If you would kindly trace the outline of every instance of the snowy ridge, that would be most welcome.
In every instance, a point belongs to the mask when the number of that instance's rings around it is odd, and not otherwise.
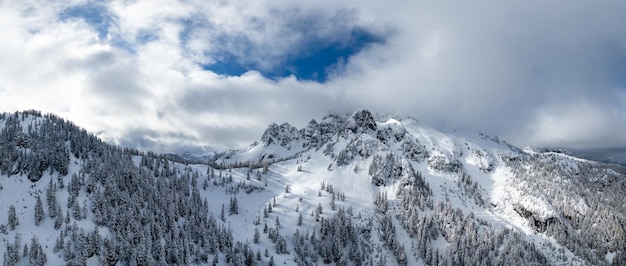
[[[312,265],[326,263],[341,265],[473,265],[481,264],[592,265],[625,262],[626,232],[623,224],[626,206],[619,200],[626,190],[626,181],[622,169],[551,152],[522,150],[498,139],[481,134],[456,135],[439,132],[409,117],[374,115],[364,109],[349,115],[331,114],[300,129],[287,124],[271,124],[258,141],[244,149],[214,153],[209,165],[168,161],[167,157],[116,148],[101,142],[91,135],[58,118],[31,112],[1,115],[0,214],[4,217],[14,205],[19,224],[12,229],[7,218],[0,220],[3,245],[0,252],[5,261],[23,263],[42,260],[39,252],[23,256],[23,244],[30,245],[35,235],[49,264],[129,265],[180,264],[257,265],[283,263],[289,265]],[[47,129],[47,124],[63,125],[47,141],[63,141],[68,159],[66,174],[55,156],[29,157],[22,140],[35,144],[42,134],[28,133]],[[54,195],[64,219],[61,226],[55,228],[57,216],[52,218],[48,195]],[[43,202],[45,217],[35,226],[37,198],[38,194]],[[13,247],[18,233],[21,237],[16,257]],[[32,171],[36,165],[48,165],[43,171]],[[85,244],[77,244],[76,239],[85,239]],[[16,127],[21,133],[5,129]]]

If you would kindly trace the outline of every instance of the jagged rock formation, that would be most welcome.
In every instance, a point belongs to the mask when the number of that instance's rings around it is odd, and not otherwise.
[[[300,132],[294,127],[288,123],[284,123],[280,125],[273,123],[268,126],[268,127],[263,134],[261,140],[264,144],[266,146],[274,144],[284,147],[293,142],[298,140],[302,137]]]

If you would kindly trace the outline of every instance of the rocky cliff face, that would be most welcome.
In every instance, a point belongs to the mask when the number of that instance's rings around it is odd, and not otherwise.
[[[286,123],[279,125],[272,123],[268,127],[263,134],[261,140],[264,144],[266,146],[274,144],[282,147],[286,147],[293,142],[299,140],[303,137],[296,127]]]

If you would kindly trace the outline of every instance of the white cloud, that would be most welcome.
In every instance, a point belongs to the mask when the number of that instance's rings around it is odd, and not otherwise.
[[[586,1],[454,2],[407,1],[397,6],[379,1],[184,1],[163,1],[110,1],[107,11],[114,16],[107,38],[100,39],[97,31],[80,18],[61,21],[57,16],[68,4],[41,2],[5,1],[0,4],[0,30],[3,40],[0,44],[0,112],[32,108],[57,113],[102,136],[126,144],[156,148],[169,153],[171,146],[194,146],[239,147],[258,138],[268,123],[287,121],[299,126],[330,111],[344,112],[359,108],[407,113],[435,126],[481,129],[498,134],[521,145],[542,145],[593,148],[626,147],[626,140],[619,133],[626,129],[624,88],[626,63],[626,21],[623,3],[590,3]],[[261,69],[273,69],[294,54],[305,53],[303,43],[319,40],[340,40],[353,26],[386,36],[384,43],[374,44],[355,56],[345,59],[338,72],[325,84],[297,80],[293,77],[270,81],[253,71],[239,77],[221,76],[201,68],[200,64],[211,64],[228,52]]]
[[[528,128],[527,133],[530,138],[530,142],[545,146],[558,147],[569,147],[575,149],[592,149],[613,148],[620,147],[620,144],[626,143],[626,135],[622,133],[626,131],[626,112],[622,109],[618,109],[602,105],[604,103],[592,103],[582,100],[560,105],[548,106],[541,110],[536,117],[535,121]]]

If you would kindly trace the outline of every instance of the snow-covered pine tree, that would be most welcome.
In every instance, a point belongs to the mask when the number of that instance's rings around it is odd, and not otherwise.
[[[222,204],[220,214],[220,220],[222,220],[222,222],[225,222],[225,208],[224,204]]]
[[[72,218],[74,218],[76,220],[82,220],[82,209],[79,204],[77,200],[74,200],[72,206]]]
[[[53,179],[51,178],[49,183],[46,189],[46,199],[48,207],[48,214],[50,218],[54,218],[58,215],[57,211],[57,207],[56,188],[54,184],[53,183]]]
[[[31,246],[29,254],[29,265],[40,266],[42,266],[46,264],[47,260],[46,254],[43,250],[41,245],[40,245],[36,236],[33,236],[31,240]]]
[[[255,230],[253,238],[253,243],[255,244],[259,244],[260,240],[260,233],[258,229],[258,228],[255,227]]]
[[[44,214],[43,205],[41,199],[39,195],[37,195],[36,200],[35,209],[34,207],[35,225],[38,226],[39,226],[43,220],[45,216]]]
[[[60,204],[59,206],[57,203],[57,213],[58,213],[56,217],[55,216],[54,229],[57,230],[63,225],[64,216],[61,210]]]
[[[237,197],[235,196],[233,196],[230,201],[229,210],[229,215],[238,214],[238,206]]]
[[[15,230],[15,229],[19,224],[19,220],[16,214],[16,211],[14,205],[10,205],[9,207],[8,214],[8,225],[10,230]]]
[[[301,226],[303,222],[303,217],[301,211],[298,216],[297,222],[297,226]]]

